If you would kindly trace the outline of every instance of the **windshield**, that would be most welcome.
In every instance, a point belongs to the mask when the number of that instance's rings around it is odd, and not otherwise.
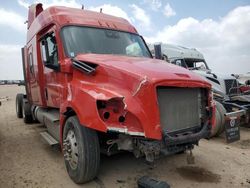
[[[209,69],[205,61],[206,60],[200,59],[202,60],[196,59],[183,59],[169,58],[168,61],[173,64],[183,67],[190,70],[209,70]]]
[[[170,63],[177,65],[184,68],[188,68],[186,64],[184,59],[169,59]]]
[[[140,57],[151,57],[150,53],[145,45],[144,41],[142,39],[139,35],[125,32],[112,30],[77,26],[67,26],[62,29],[62,35],[64,42],[65,52],[68,57],[75,57],[77,54],[82,53],[106,54],[122,55]]]
[[[191,59],[185,59],[185,62],[188,68],[188,69],[193,70],[209,70],[209,69],[205,61],[206,60]]]

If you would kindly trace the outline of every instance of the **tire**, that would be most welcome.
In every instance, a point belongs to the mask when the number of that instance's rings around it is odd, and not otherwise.
[[[16,95],[16,114],[18,118],[23,118],[23,114],[22,109],[23,109],[22,104],[23,106],[23,101],[24,95],[19,93]]]
[[[225,119],[224,115],[226,112],[226,111],[222,104],[216,101],[215,100],[216,104],[216,109],[214,110],[216,110],[215,114],[216,122],[215,127],[212,128],[210,138],[212,137],[216,137],[220,135],[225,129]]]
[[[66,120],[64,128],[63,137],[64,143],[63,141],[63,146],[64,158],[67,171],[70,177],[75,183],[80,184],[85,183],[92,180],[96,177],[99,170],[100,162],[100,149],[98,137],[96,131],[93,130],[80,125],[78,118],[75,116],[71,116]],[[75,159],[76,162],[71,162]],[[71,152],[68,151],[70,147]],[[68,146],[66,146],[67,144],[68,142]]]
[[[220,115],[221,122],[220,123],[219,129],[217,133],[217,134],[214,135],[216,136],[220,136],[225,130],[225,120],[226,122],[224,114],[227,113],[226,109],[224,107],[221,103],[217,102],[216,104],[218,107],[218,111]]]
[[[24,98],[23,100],[22,107],[22,114],[24,122],[24,123],[29,124],[33,122],[32,112],[31,111],[31,106],[27,100],[27,99]]]
[[[216,126],[212,127],[210,138],[216,136],[214,135],[218,134],[218,132],[220,128],[221,116],[217,106],[216,104],[215,115],[215,119],[216,117],[215,123],[215,125]]]
[[[249,127],[250,129],[250,111],[248,114],[248,122],[246,122],[248,128]]]
[[[218,130],[217,131],[214,136],[216,136],[216,137],[223,133],[225,129],[225,119],[224,115],[226,112],[226,110],[221,103],[217,102],[216,103],[216,108],[218,113],[216,115],[218,114],[219,118]]]

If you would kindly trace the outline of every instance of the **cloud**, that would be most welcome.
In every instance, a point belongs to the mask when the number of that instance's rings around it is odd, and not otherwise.
[[[162,1],[160,0],[144,0],[143,4],[148,4],[151,8],[153,11],[158,11],[162,6]]]
[[[28,9],[29,5],[29,3],[28,3],[23,0],[19,0],[17,1],[19,5],[27,9]]]
[[[90,7],[86,9],[99,12],[102,7],[102,11],[103,13],[115,16],[123,18],[129,21],[130,23],[131,21],[131,17],[130,19],[126,12],[117,6],[113,6],[109,4],[103,4],[103,5],[95,7]]]
[[[82,6],[82,5],[78,3],[74,0],[52,0],[52,2],[48,3],[48,0],[38,0],[40,1],[36,1],[42,3],[44,8],[47,8],[51,6],[63,6],[75,8],[81,8]]]
[[[51,6],[65,6],[75,8],[81,8],[82,6],[82,5],[78,3],[74,0],[54,0],[50,1],[46,0],[39,0],[39,1],[37,0],[31,1],[28,3],[23,0],[18,0],[18,4],[23,7],[28,9],[29,5],[33,4],[34,3],[41,3],[43,4],[43,8],[45,9]]]
[[[177,15],[176,14],[176,13],[172,7],[171,7],[169,3],[167,3],[164,7],[164,8],[163,12],[166,17],[169,17]]]
[[[177,24],[170,26],[166,26],[154,36],[150,37],[146,37],[146,41],[150,43],[155,42],[159,42],[176,44],[188,47],[195,47],[204,54],[210,67],[215,71],[225,73],[240,73],[249,72],[250,68],[249,64],[250,55],[249,51],[250,47],[250,39],[249,35],[250,31],[250,6],[244,6],[242,7],[238,7],[231,11],[225,16],[220,19],[221,20],[216,21],[212,19],[205,19],[200,21],[194,18],[190,17],[181,19]]]
[[[1,8],[0,9],[0,25],[5,26],[11,27],[11,28],[16,30],[19,31],[24,32],[26,29],[26,25],[24,23],[26,19],[20,15],[14,12]]]
[[[150,25],[151,25],[151,21],[149,16],[147,15],[143,9],[134,4],[130,5],[130,6],[132,9],[132,13],[135,19],[138,20],[141,27],[144,27],[144,29],[148,30]]]
[[[52,6],[63,6],[75,8],[80,8],[83,6],[74,0],[54,0],[50,1],[46,0],[42,0],[36,1],[38,0],[31,1],[28,3],[23,0],[18,0],[18,4],[23,7],[28,9],[29,6],[34,3],[42,3],[44,9],[49,7]],[[108,4],[103,4],[103,5],[95,7],[91,6],[92,7],[85,7],[85,9],[86,9],[99,12],[100,10],[101,7],[103,12],[103,13],[119,17],[121,17],[131,22],[132,19],[130,18],[129,17],[126,12],[119,7]]]
[[[1,72],[0,76],[0,80],[5,79],[22,79],[23,77],[22,67],[21,56],[21,46],[17,45],[10,45],[0,44],[0,68]]]

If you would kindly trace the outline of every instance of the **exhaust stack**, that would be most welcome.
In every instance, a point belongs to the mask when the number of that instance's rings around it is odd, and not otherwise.
[[[34,20],[43,10],[42,4],[40,3],[36,3],[38,4],[33,4],[29,6],[28,21],[27,28],[29,29],[30,26]]]

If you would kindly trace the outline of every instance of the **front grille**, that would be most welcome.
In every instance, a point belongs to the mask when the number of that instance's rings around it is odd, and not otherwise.
[[[206,96],[205,98],[206,93],[205,89],[197,88],[185,88],[163,87],[158,87],[157,90],[159,108],[160,112],[160,116],[161,126],[164,131],[171,132],[177,131],[182,129],[186,129],[198,126],[201,126],[201,120],[206,112],[205,108],[206,106]]]
[[[238,88],[237,80],[235,79],[227,79],[226,81],[225,79],[225,84],[226,94],[230,94],[228,93],[232,94],[237,93],[237,86]],[[232,88],[234,89],[231,89]]]

